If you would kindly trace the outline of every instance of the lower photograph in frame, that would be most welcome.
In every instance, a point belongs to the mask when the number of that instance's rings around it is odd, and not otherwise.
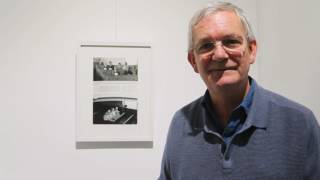
[[[93,102],[93,124],[117,124],[121,125],[122,124],[137,124],[137,104],[138,102],[136,98],[118,97],[99,97],[101,98],[94,99]]]
[[[111,141],[114,146],[116,141],[118,145],[122,142],[132,146],[139,144],[144,145],[140,142],[148,142],[147,148],[152,142],[152,128],[150,95],[151,88],[150,84],[151,80],[151,46],[147,45],[122,43],[83,43],[77,52],[76,65],[76,137],[77,147],[90,147],[82,144],[85,143],[101,147],[101,143],[107,143],[109,148]],[[80,142],[82,145],[78,146]]]

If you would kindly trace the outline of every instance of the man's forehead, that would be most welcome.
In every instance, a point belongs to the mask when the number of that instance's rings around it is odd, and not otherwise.
[[[194,26],[193,31],[194,35],[197,36],[203,36],[207,34],[216,34],[217,36],[225,34],[235,34],[244,35],[244,27],[241,22],[240,18],[236,14],[235,12],[231,11],[221,11],[208,15],[204,17]]]

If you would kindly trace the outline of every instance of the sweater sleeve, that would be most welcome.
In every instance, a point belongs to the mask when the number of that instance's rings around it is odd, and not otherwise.
[[[166,151],[167,151],[166,146],[163,154],[163,156],[161,166],[160,175],[158,179],[159,180],[171,180],[170,171],[170,167],[169,160],[167,156],[168,155]]]
[[[304,180],[319,180],[320,178],[320,128],[315,117],[313,113],[309,113],[311,114],[307,120],[309,125],[308,130],[309,134],[309,138],[307,150],[305,165],[305,176]]]
[[[162,159],[160,174],[158,180],[172,180],[172,174],[170,164],[172,154],[171,154],[172,152],[171,147],[172,149],[172,143],[174,136],[175,128],[174,128],[177,117],[176,119],[177,114],[176,112],[171,122],[168,132],[165,146]]]

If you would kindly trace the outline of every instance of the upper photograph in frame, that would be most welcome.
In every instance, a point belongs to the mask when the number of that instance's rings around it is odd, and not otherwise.
[[[76,142],[99,142],[132,141],[152,141],[152,125],[150,104],[151,78],[151,45],[132,43],[87,43],[81,44],[76,56]]]

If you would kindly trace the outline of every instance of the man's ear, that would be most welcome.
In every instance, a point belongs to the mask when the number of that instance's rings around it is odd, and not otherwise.
[[[250,60],[250,64],[253,64],[255,62],[257,51],[257,44],[256,40],[253,40],[249,42],[249,46]]]
[[[197,65],[195,61],[195,57],[193,52],[191,51],[189,51],[188,54],[188,60],[191,65],[196,73],[199,73]]]

